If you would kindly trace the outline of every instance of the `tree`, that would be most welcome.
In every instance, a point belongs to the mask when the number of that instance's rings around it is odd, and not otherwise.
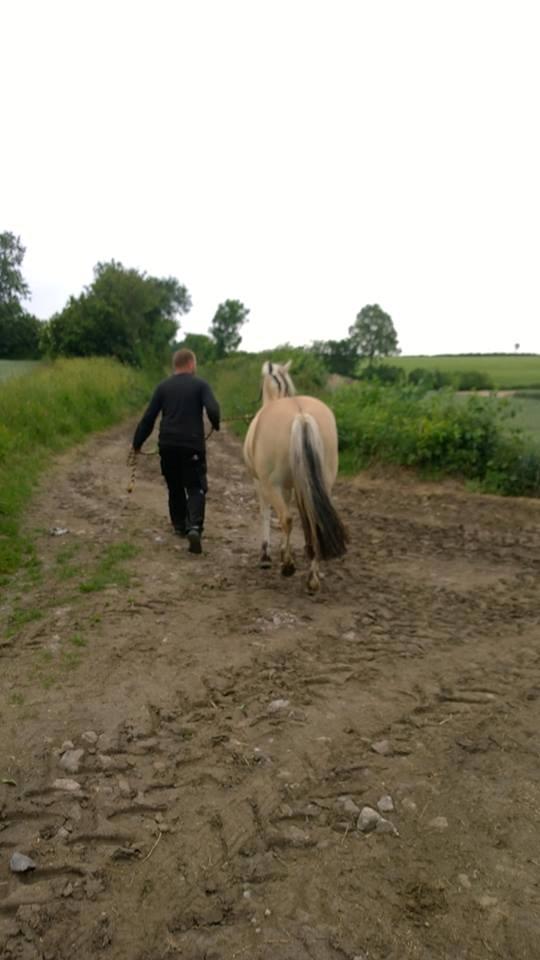
[[[20,239],[10,232],[5,232],[0,235],[0,357],[11,359],[27,359],[39,356],[39,338],[40,326],[39,321],[25,310],[21,302],[29,293],[29,287],[23,277],[21,269],[25,251]]]
[[[0,233],[0,305],[4,305],[13,301],[19,302],[30,294],[29,288],[22,275],[21,265],[26,251],[19,238],[10,232]]]
[[[399,353],[397,334],[391,317],[381,309],[378,304],[365,306],[358,314],[355,322],[349,329],[349,335],[359,355],[363,358],[367,358],[370,365],[375,357],[394,355]]]
[[[78,298],[71,297],[63,311],[51,318],[47,332],[47,340],[51,354],[74,356],[105,355],[115,356],[121,361],[137,365],[163,361],[178,327],[178,316],[188,311],[192,305],[188,290],[174,278],[156,278],[134,269],[128,269],[116,261],[106,263],[98,263],[94,271],[94,281]]]
[[[191,350],[195,353],[198,362],[202,365],[209,363],[216,359],[216,345],[209,335],[193,333],[187,333],[182,341],[175,344],[175,349],[186,348]]]
[[[322,341],[315,341],[312,345],[311,349],[323,362],[330,373],[335,373],[344,376],[354,376],[358,360],[358,356],[357,347],[351,338],[347,339]]]
[[[10,304],[4,305],[0,304],[0,357],[6,359],[34,359],[40,357],[40,339],[41,325],[38,319],[21,308],[17,301]]]
[[[210,327],[210,334],[215,342],[217,359],[220,359],[237,349],[241,342],[240,328],[248,319],[249,310],[238,300],[227,300],[219,305]]]

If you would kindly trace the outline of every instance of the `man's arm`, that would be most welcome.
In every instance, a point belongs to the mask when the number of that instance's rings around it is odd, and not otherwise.
[[[162,403],[160,387],[158,386],[143,416],[136,429],[133,439],[132,445],[134,450],[138,451],[152,432],[157,417],[162,407]]]
[[[209,385],[204,381],[202,398],[204,407],[211,424],[214,430],[219,431],[220,427],[220,408]]]

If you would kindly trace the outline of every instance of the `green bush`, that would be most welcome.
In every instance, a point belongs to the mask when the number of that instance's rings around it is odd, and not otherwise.
[[[499,493],[536,496],[540,494],[540,454],[528,449],[519,431],[511,429],[509,423],[512,413],[504,401],[488,398],[471,397],[458,402],[451,391],[427,394],[420,388],[409,387],[395,388],[371,384],[347,386],[336,392],[331,401],[337,420],[343,468],[357,470],[375,461],[410,466],[434,473],[458,475],[476,482],[484,489]]]
[[[488,491],[504,495],[540,497],[540,451],[531,449],[525,450],[518,437],[513,440],[509,440],[500,446],[497,457],[490,463],[483,479],[483,487]]]
[[[345,339],[322,341],[314,341],[308,349],[318,357],[324,365],[328,373],[333,373],[347,377],[354,377],[358,363],[358,353],[356,343],[350,338]]]
[[[50,460],[50,456],[80,441],[91,432],[105,428],[145,403],[151,385],[146,375],[110,359],[89,358],[58,361],[37,367],[33,372],[7,381],[0,386],[0,579],[17,568],[25,558],[32,559],[31,548],[19,535],[22,511],[42,470]]]
[[[457,372],[453,376],[453,381],[457,390],[490,390],[494,389],[494,384],[492,378],[486,373],[476,370]]]
[[[386,384],[395,385],[401,383],[405,380],[405,372],[399,367],[388,364],[381,363],[379,364],[371,364],[363,368],[358,374],[358,379],[362,381],[374,382],[382,384]]]
[[[492,378],[486,373],[478,370],[470,370],[446,372],[436,368],[417,367],[408,372],[407,379],[409,384],[420,387],[426,390],[439,390],[452,385],[457,390],[490,390],[495,388]]]
[[[411,385],[420,387],[426,390],[439,390],[452,384],[452,375],[436,369],[430,369],[419,367],[410,371],[407,378]]]
[[[540,401],[540,390],[528,389],[530,390],[516,390],[513,396],[517,399],[530,400]]]
[[[192,350],[195,354],[199,365],[207,364],[216,360],[216,346],[212,338],[204,334],[192,333],[186,333],[186,335],[174,345],[174,350],[184,348]]]

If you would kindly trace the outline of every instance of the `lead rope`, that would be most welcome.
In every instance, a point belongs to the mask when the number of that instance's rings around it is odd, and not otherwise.
[[[137,460],[139,456],[157,456],[159,452],[156,448],[156,450],[146,452],[141,450],[137,453],[132,449],[128,452],[127,464],[130,470],[130,475],[126,493],[131,494],[134,488],[136,476]]]
[[[137,455],[133,449],[128,454],[127,464],[130,469],[130,477],[129,482],[127,488],[127,493],[130,494],[132,493],[134,488],[136,475],[136,465],[138,453]]]

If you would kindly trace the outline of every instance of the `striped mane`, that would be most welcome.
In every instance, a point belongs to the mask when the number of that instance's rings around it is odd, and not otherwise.
[[[275,399],[294,396],[296,392],[293,382],[289,374],[290,361],[285,364],[279,364],[271,361],[267,361],[263,364],[262,371],[263,382],[262,389],[264,402]]]

